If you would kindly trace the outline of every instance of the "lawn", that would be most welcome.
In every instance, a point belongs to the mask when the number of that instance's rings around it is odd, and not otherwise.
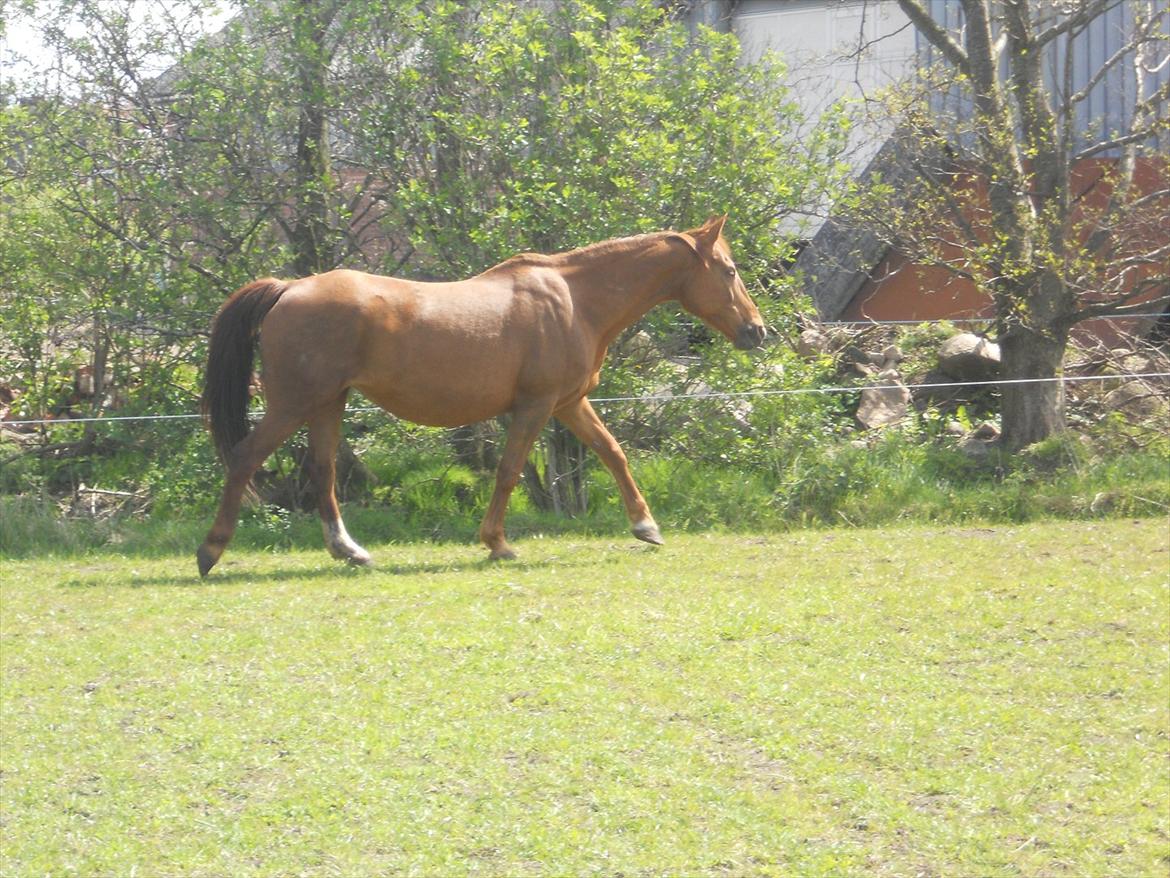
[[[339,567],[318,546],[276,554],[232,549],[206,581],[196,578],[193,557],[89,555],[1,565],[0,874],[6,875],[754,875],[1166,875],[1170,868],[1170,535],[1166,519],[995,527],[927,527],[673,536],[658,550],[622,538],[517,538],[520,562],[488,565],[479,547],[455,544],[374,544],[375,570]]]

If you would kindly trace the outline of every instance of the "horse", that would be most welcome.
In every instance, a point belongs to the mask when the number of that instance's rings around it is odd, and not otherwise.
[[[600,457],[616,481],[635,538],[662,546],[662,534],[631,474],[626,457],[589,402],[608,348],[620,332],[659,304],[672,299],[744,351],[761,345],[766,334],[758,309],[747,292],[723,235],[725,214],[687,232],[663,231],[611,240],[550,256],[524,252],[470,279],[448,283],[425,283],[341,269],[292,280],[260,278],[232,293],[214,317],[202,398],[202,412],[227,474],[216,518],[196,556],[201,578],[217,563],[235,530],[243,497],[257,468],[296,430],[307,424],[310,474],[315,484],[326,545],[333,557],[357,565],[370,565],[372,557],[346,532],[334,490],[336,452],[348,393],[355,389],[391,414],[426,426],[453,427],[510,414],[494,490],[478,534],[493,561],[515,557],[503,530],[506,507],[533,444],[550,416],[558,419]],[[247,415],[255,349],[259,345],[266,411],[251,431]]]

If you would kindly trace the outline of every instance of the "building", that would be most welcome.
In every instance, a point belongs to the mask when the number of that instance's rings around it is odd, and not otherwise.
[[[692,18],[736,32],[749,59],[773,49],[787,59],[804,110],[813,115],[842,97],[862,108],[877,107],[877,93],[939,59],[894,0],[741,0],[737,2],[699,2]],[[898,247],[865,230],[846,227],[830,218],[816,228],[796,264],[821,320],[903,320],[988,317],[994,312],[988,294],[942,267],[914,264]],[[1053,41],[1045,61],[1049,77],[1073,94],[1083,92],[1072,117],[1076,135],[1083,140],[1106,131],[1123,130],[1132,117],[1140,74],[1145,95],[1161,94],[1161,117],[1166,116],[1166,91],[1170,86],[1170,61],[1164,44],[1145,60],[1144,74],[1122,50],[1134,26],[1135,3],[1119,2],[1109,6],[1075,35]],[[898,121],[865,111],[851,152],[857,174],[864,178],[880,173],[885,180],[905,181],[908,173],[892,137]],[[1139,157],[1135,185],[1146,194],[1170,188],[1170,137],[1164,129]],[[1073,196],[1090,202],[1101,197],[1101,171],[1119,156],[1116,148],[1085,159],[1070,169]],[[926,0],[926,9],[955,32],[961,27],[961,6],[954,0]],[[971,112],[956,93],[943,91],[933,97],[934,110],[960,115]],[[1164,284],[1145,295],[1151,313],[1170,310],[1170,289]],[[1120,328],[1101,321],[1093,327],[1097,335],[1112,336]],[[1149,331],[1156,320],[1126,324],[1125,330]],[[1161,12],[1163,34],[1170,30],[1170,12]]]

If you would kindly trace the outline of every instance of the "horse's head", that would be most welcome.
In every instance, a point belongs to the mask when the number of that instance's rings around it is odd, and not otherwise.
[[[700,228],[683,233],[674,233],[670,239],[680,241],[697,256],[693,271],[682,284],[678,299],[685,309],[725,336],[739,349],[746,350],[757,347],[763,342],[766,332],[759,311],[749,295],[737,270],[728,246],[721,234],[726,219],[725,215],[711,219]]]

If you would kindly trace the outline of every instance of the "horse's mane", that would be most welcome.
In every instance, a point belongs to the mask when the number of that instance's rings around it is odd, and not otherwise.
[[[515,267],[523,265],[538,266],[549,266],[572,261],[574,257],[583,256],[597,257],[627,251],[641,244],[661,239],[672,233],[660,231],[617,238],[591,244],[554,254],[545,254],[528,252],[515,255],[497,265],[490,270],[506,267]]]
[[[672,233],[661,231],[647,233],[611,239],[583,246],[557,255],[563,258],[570,258],[577,255],[604,256],[619,251],[623,252],[642,244],[659,240]]]

